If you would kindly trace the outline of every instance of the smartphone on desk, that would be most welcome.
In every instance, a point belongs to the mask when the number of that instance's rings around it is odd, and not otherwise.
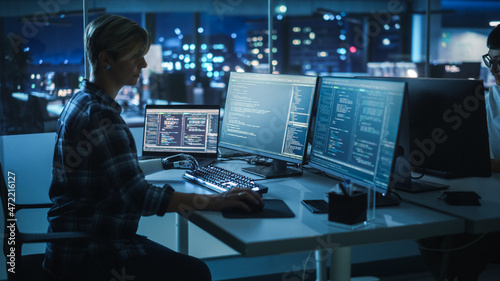
[[[303,200],[301,201],[303,205],[309,209],[312,213],[328,213],[328,203],[327,201],[318,199],[320,200]]]

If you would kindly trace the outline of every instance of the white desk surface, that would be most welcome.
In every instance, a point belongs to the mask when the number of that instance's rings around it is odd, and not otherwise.
[[[494,173],[491,177],[486,178],[478,177],[473,177],[453,179],[445,179],[434,177],[424,177],[424,180],[451,185],[446,191],[474,191],[481,196],[481,206],[452,206],[437,198],[441,196],[443,190],[413,194],[401,191],[398,192],[404,199],[432,209],[464,219],[466,232],[474,234],[495,231],[500,231],[500,173]]]
[[[271,219],[228,219],[223,217],[221,212],[207,211],[195,211],[184,216],[189,220],[245,256],[249,257],[301,251],[331,249],[340,246],[347,246],[407,239],[415,239],[433,236],[463,233],[464,229],[463,220],[458,218],[405,202],[396,207],[378,208],[376,212],[376,220],[366,226],[353,230],[336,226],[329,222],[326,214],[313,214],[299,202],[304,199],[322,199],[325,192],[329,191],[337,182],[332,179],[305,172],[303,176],[287,178],[266,180],[263,184],[269,187],[269,192],[263,196],[267,199],[283,199],[295,214],[295,218]],[[184,171],[180,170],[170,170],[154,174],[147,177],[150,182],[160,185],[167,180],[178,192],[212,193],[206,189],[186,181],[181,177]],[[240,161],[217,164],[243,174],[240,168],[247,165]]]

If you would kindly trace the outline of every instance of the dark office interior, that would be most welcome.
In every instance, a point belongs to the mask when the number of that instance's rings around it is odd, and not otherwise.
[[[490,0],[242,0],[201,0],[185,1],[163,0],[98,1],[94,0],[0,0],[0,30],[3,39],[0,52],[0,158],[4,175],[11,171],[17,172],[16,202],[36,203],[48,201],[54,136],[57,128],[57,121],[66,103],[77,91],[89,72],[83,45],[84,24],[103,14],[117,14],[132,19],[148,30],[154,40],[146,57],[148,67],[144,69],[137,85],[123,87],[115,99],[123,108],[121,115],[135,134],[142,137],[146,105],[218,105],[224,113],[230,72],[304,76],[430,78],[450,78],[482,80],[485,91],[496,82],[481,58],[487,52],[486,39],[491,29],[500,22],[500,1]],[[316,268],[313,251],[246,257],[194,224],[189,223],[189,253],[206,261],[215,280],[316,280]],[[361,243],[352,247],[352,281],[395,280],[428,281],[433,280],[419,253],[417,246],[411,238],[385,242]],[[179,245],[175,229],[177,222],[175,215],[142,218],[139,230],[153,240],[174,249]],[[47,229],[46,209],[18,214],[17,223],[26,232],[43,232]],[[500,276],[499,264],[489,266],[480,281],[498,280]],[[23,253],[44,252],[44,244],[23,245]],[[7,280],[5,255],[0,256],[0,280]],[[42,186],[26,186],[37,181]]]

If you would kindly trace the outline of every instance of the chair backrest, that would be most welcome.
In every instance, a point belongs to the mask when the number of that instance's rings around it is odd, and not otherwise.
[[[37,97],[29,94],[26,106],[27,106],[27,113],[25,121],[31,124],[31,128],[33,133],[39,133],[44,132],[44,124],[43,122],[45,118],[44,114],[48,114],[46,107],[47,105],[43,104],[42,100],[46,100],[42,98]]]

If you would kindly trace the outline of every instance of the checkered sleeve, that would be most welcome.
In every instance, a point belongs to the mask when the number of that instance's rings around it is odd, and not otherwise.
[[[139,213],[143,216],[155,215],[163,215],[166,211],[172,195],[174,191],[168,184],[162,187],[155,186],[146,182],[145,177],[139,166],[137,159],[137,153],[134,140],[128,127],[121,117],[111,110],[104,110],[96,114],[92,114],[90,122],[97,131],[93,134],[102,138],[98,151],[98,158],[97,163],[102,163],[102,168],[106,175],[112,191],[119,196],[129,210],[134,213]]]

